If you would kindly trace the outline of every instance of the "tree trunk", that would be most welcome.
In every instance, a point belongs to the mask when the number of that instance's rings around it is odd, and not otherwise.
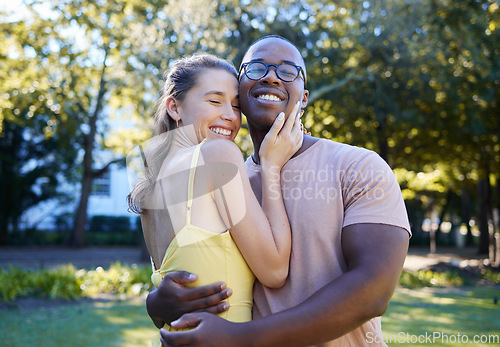
[[[500,176],[496,181],[496,189],[497,213],[495,220],[496,224],[497,231],[500,232]]]
[[[478,183],[478,221],[480,234],[478,254],[489,254],[490,238],[489,215],[488,217],[489,205],[491,201],[489,197],[490,191],[490,187],[489,180],[487,174],[486,178],[481,178]]]
[[[107,50],[104,59],[100,83],[99,91],[95,108],[93,115],[89,118],[90,120],[89,124],[90,130],[85,139],[84,144],[83,175],[81,189],[80,201],[78,207],[74,220],[73,229],[68,242],[68,245],[75,247],[83,247],[85,244],[85,234],[86,228],[88,200],[91,192],[92,184],[95,174],[92,167],[93,163],[93,151],[95,144],[95,138],[97,130],[97,122],[100,111],[102,107],[102,102],[105,91],[105,78],[104,80],[106,66],[105,63],[107,55]]]
[[[439,218],[439,223],[436,232],[436,240],[438,241],[440,240],[442,236],[441,227],[446,214],[452,201],[453,195],[453,193],[451,189],[449,189],[446,196],[446,200],[444,205],[438,218]]]
[[[12,226],[13,220],[23,214],[23,207],[21,202],[15,198],[19,190],[24,190],[24,186],[22,178],[17,174],[21,169],[16,160],[7,154],[0,162],[0,245],[7,245],[9,237],[9,226]],[[3,136],[0,143],[0,154],[17,153],[22,145],[20,140],[23,135],[22,128],[8,121],[3,121]]]
[[[7,245],[8,241],[8,222],[7,218],[1,218],[0,223],[0,245]]]
[[[10,213],[9,215],[8,193],[9,183],[7,179],[7,174],[11,174],[10,172],[6,172],[7,168],[6,169],[7,164],[3,162],[0,162],[0,177],[2,178],[0,181],[0,245],[8,245],[8,232]]]
[[[500,268],[500,214],[500,178],[497,178],[496,183],[497,197],[496,195],[497,201],[497,205],[496,218],[494,218],[495,228],[496,232],[494,232],[495,256],[496,254],[495,260],[493,264],[494,267],[499,268]]]
[[[376,128],[378,147],[378,153],[389,165],[392,169],[392,164],[389,160],[388,155],[389,150],[388,141],[387,142],[388,137],[386,133],[386,123],[387,111],[383,103],[382,98],[383,91],[380,85],[380,81],[376,80],[374,82],[374,97],[375,95],[374,104],[374,111],[375,117],[378,123]]]
[[[467,230],[465,246],[473,246],[473,237],[471,228],[470,224],[471,216],[471,209],[470,196],[468,190],[464,187],[462,187],[462,224],[463,222],[466,226]]]
[[[93,181],[92,172],[88,173],[87,170],[84,170],[81,189],[81,194],[79,203],[78,207],[74,221],[73,229],[68,242],[68,245],[75,247],[81,247],[85,246],[85,234],[86,228],[87,214],[88,200],[91,192],[92,182]]]

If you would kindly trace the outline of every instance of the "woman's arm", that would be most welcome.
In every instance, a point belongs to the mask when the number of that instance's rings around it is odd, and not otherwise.
[[[292,112],[281,129],[281,122],[277,119],[263,141],[259,151],[259,155],[261,166],[262,188],[262,208],[269,222],[277,249],[277,253],[280,254],[281,264],[277,269],[276,277],[283,280],[278,283],[278,288],[283,285],[288,275],[290,254],[291,250],[291,232],[288,218],[283,201],[281,186],[281,168],[301,146],[303,137],[300,122],[299,104],[298,102]]]
[[[263,187],[263,199],[261,207],[252,190],[240,151],[234,143],[224,140],[216,140],[208,141],[202,148],[203,157],[206,163],[213,168],[215,163],[231,164],[235,165],[237,174],[235,179],[221,189],[215,192],[214,197],[220,214],[229,229],[234,240],[249,266],[262,284],[271,287],[281,287],[287,278],[291,245],[291,236],[289,223],[283,203],[280,186],[280,169],[301,146],[302,138],[297,110],[287,119],[277,118],[266,138],[260,151],[261,156]],[[222,172],[210,176],[216,176],[220,181]]]

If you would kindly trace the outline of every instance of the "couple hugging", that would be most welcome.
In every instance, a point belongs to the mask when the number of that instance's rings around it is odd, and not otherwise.
[[[206,346],[343,346],[384,345],[380,317],[385,311],[399,279],[411,234],[405,207],[398,184],[390,168],[376,153],[360,148],[309,136],[302,131],[300,118],[308,101],[305,63],[297,47],[283,37],[272,35],[261,38],[248,48],[238,73],[231,63],[209,55],[197,55],[177,61],[168,73],[156,115],[156,135],[144,151],[145,176],[134,188],[129,196],[130,207],[140,214],[145,238],[154,268],[152,279],[156,288],[148,296],[147,309],[156,326],[161,329],[156,343],[165,346],[191,345]],[[241,111],[246,117],[255,152],[245,161],[233,141],[241,125]],[[329,170],[326,180],[304,173]],[[335,199],[323,194],[313,194],[319,190],[337,193]]]

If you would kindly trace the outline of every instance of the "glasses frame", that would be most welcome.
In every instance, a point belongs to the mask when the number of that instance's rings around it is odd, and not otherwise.
[[[276,75],[281,81],[286,82],[292,82],[296,80],[302,72],[302,76],[304,83],[305,86],[306,84],[306,77],[304,71],[302,67],[291,63],[269,64],[259,61],[249,61],[251,62],[244,63],[241,65],[238,76],[238,80],[240,80],[242,71],[244,72],[245,76],[251,80],[258,81],[267,76],[269,69],[270,66],[274,66]],[[287,65],[294,66],[298,71],[297,75],[294,79],[290,81],[286,81],[280,77],[278,73],[278,68],[282,65]],[[266,70],[262,77],[255,79],[248,76],[246,68],[249,64],[253,64],[251,63],[258,63],[262,64],[266,66]]]

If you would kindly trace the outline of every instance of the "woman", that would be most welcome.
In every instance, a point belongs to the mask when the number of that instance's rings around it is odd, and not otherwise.
[[[261,159],[263,187],[262,208],[252,192],[240,150],[233,142],[241,124],[241,116],[238,101],[238,83],[236,70],[230,63],[210,55],[195,56],[176,61],[167,77],[156,115],[157,135],[149,144],[144,155],[146,178],[137,184],[129,196],[129,204],[132,210],[140,213],[146,243],[151,256],[154,270],[152,278],[154,284],[158,287],[164,274],[169,271],[184,270],[198,274],[197,286],[222,281],[233,289],[233,295],[228,299],[231,309],[219,315],[236,323],[251,320],[252,294],[254,275],[266,286],[280,288],[287,277],[291,245],[290,227],[283,203],[280,186],[280,169],[300,147],[302,139],[298,103],[290,117],[280,114],[265,139],[259,153]]]

